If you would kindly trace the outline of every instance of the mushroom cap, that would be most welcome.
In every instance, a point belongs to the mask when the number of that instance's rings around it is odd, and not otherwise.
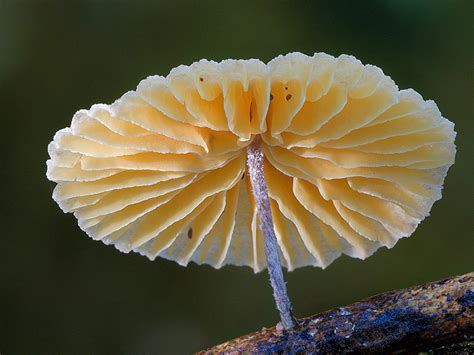
[[[153,259],[159,256],[186,265],[191,261],[219,268],[227,264],[251,266],[256,272],[266,268],[263,239],[246,169],[246,147],[259,135],[265,157],[265,171],[273,219],[282,265],[290,270],[307,265],[325,267],[342,254],[364,259],[382,246],[390,248],[401,238],[410,236],[429,212],[434,202],[440,198],[443,181],[455,157],[455,125],[443,117],[433,101],[426,101],[413,90],[399,90],[395,83],[377,67],[363,64],[352,56],[342,55],[336,58],[323,53],[307,56],[299,52],[273,58],[267,65],[258,60],[226,60],[219,63],[203,60],[173,69],[167,77],[150,76],[111,105],[98,104],[75,113],[70,127],[58,131],[49,146],[47,177],[57,183],[52,196],[64,212],[74,212],[80,227],[92,238],[114,246],[122,252],[134,251]]]

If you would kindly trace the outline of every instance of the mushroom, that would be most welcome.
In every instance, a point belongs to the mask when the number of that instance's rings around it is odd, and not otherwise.
[[[323,53],[307,56],[299,52],[273,58],[267,65],[258,60],[225,60],[219,63],[203,60],[173,69],[167,77],[149,76],[111,105],[98,104],[75,113],[70,127],[58,131],[49,146],[47,177],[57,183],[52,196],[64,212],[73,212],[81,229],[92,238],[114,246],[122,252],[136,251],[152,260],[159,256],[186,266],[191,261],[219,268],[228,264],[250,266],[256,272],[268,268],[276,302],[285,329],[295,324],[282,273],[282,266],[289,270],[308,265],[325,268],[341,255],[364,259],[383,246],[390,248],[401,238],[410,236],[440,197],[444,178],[455,157],[454,125],[443,117],[433,101],[425,101],[415,90],[401,90],[377,66],[365,65],[352,56],[342,55],[336,58]]]

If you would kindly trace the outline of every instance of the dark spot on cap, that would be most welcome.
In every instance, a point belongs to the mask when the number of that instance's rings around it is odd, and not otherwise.
[[[245,173],[243,173],[242,177],[242,181],[245,177]]]
[[[187,233],[187,237],[190,239],[192,239],[193,233],[192,227],[191,229],[190,227]]]
[[[291,94],[287,94],[286,96],[286,100],[289,101],[292,97],[292,95]]]
[[[270,94],[270,101],[273,100],[273,96],[274,95]]]
[[[203,79],[205,78],[201,77],[198,79],[202,82],[205,80]]]
[[[288,87],[286,85],[285,90],[288,90]]]
[[[250,105],[249,112],[250,122],[252,122],[253,117],[252,110],[252,106],[253,102],[251,102]]]

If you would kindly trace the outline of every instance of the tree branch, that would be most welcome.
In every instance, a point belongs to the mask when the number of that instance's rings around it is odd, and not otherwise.
[[[277,352],[309,352],[325,354],[330,353],[368,353],[415,352],[457,346],[472,348],[474,340],[474,272],[460,276],[456,276],[447,279],[410,288],[383,293],[342,308],[336,308],[314,316],[302,319],[292,331],[286,331],[280,326],[264,329],[235,339],[200,352],[200,354],[230,352],[272,353]]]

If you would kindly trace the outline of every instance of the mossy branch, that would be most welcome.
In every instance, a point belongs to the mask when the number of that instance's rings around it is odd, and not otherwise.
[[[438,349],[443,353],[449,353],[453,346],[457,349],[472,349],[474,341],[474,272],[451,278],[406,289],[386,292],[347,306],[330,310],[320,314],[300,320],[298,325],[291,331],[286,331],[280,326],[264,329],[232,340],[200,352],[200,354],[229,352],[276,353],[303,353],[308,352],[326,354],[353,353],[391,353],[395,352],[410,353]]]

